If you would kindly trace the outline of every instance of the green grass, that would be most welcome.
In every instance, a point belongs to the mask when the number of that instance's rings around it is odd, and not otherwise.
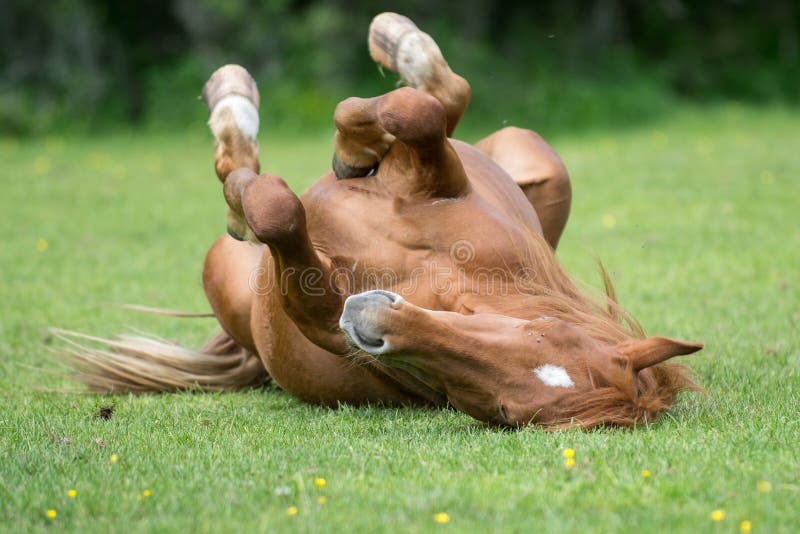
[[[738,532],[741,520],[751,520],[754,532],[791,532],[797,527],[800,496],[800,331],[800,132],[798,111],[728,107],[709,110],[683,108],[670,118],[635,129],[563,137],[553,141],[574,177],[573,213],[558,255],[576,278],[598,285],[595,257],[601,257],[617,283],[620,301],[640,319],[648,332],[706,342],[706,350],[687,359],[709,395],[684,395],[673,412],[647,428],[587,432],[499,431],[450,410],[359,408],[324,409],[303,404],[274,389],[231,394],[187,394],[136,397],[46,393],[36,389],[68,387],[48,350],[52,343],[45,329],[52,325],[105,335],[136,328],[196,346],[216,329],[212,320],[180,320],[132,314],[108,305],[129,302],[199,311],[207,310],[200,283],[201,264],[208,244],[225,229],[223,202],[212,168],[212,142],[199,123],[180,135],[133,133],[108,137],[0,141],[3,229],[0,288],[0,529],[7,531],[247,531],[280,532],[450,531]],[[268,129],[261,140],[263,167],[286,177],[299,191],[325,170],[331,155],[330,133],[304,139],[283,139]],[[117,408],[110,421],[93,418],[97,406],[111,403]],[[576,468],[565,470],[561,453],[566,446],[576,449]],[[451,523],[439,526],[432,518],[436,512],[448,512]],[[724,521],[714,524],[708,515],[715,509],[725,509]],[[70,444],[54,442],[47,432],[72,439]],[[771,492],[756,491],[760,480],[771,482]],[[313,484],[317,476],[328,480],[321,490]],[[299,508],[296,517],[285,514],[290,505]],[[36,250],[39,239],[48,241],[44,252]],[[56,519],[46,518],[47,509],[57,509]]]

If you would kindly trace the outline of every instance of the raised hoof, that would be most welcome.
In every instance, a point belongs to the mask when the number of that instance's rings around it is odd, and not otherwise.
[[[378,164],[361,167],[348,165],[342,162],[336,153],[333,154],[332,167],[338,180],[366,177],[374,175],[377,170]]]
[[[216,70],[211,76],[204,86],[202,93],[203,99],[209,111],[213,111],[217,103],[225,97],[231,95],[239,95],[248,99],[258,108],[260,104],[260,96],[255,81],[246,69],[238,65],[228,64]]]
[[[371,23],[368,44],[371,57],[382,66],[399,74],[404,83],[415,88],[422,88],[436,78],[437,73],[448,72],[449,68],[436,42],[426,33],[422,31],[407,17],[394,13],[384,13],[375,17]]]
[[[419,29],[408,17],[395,13],[388,12],[377,15],[373,20],[369,29],[368,45],[370,54],[375,62],[388,69],[397,72],[396,60],[398,45],[404,36],[411,32],[418,32]]]

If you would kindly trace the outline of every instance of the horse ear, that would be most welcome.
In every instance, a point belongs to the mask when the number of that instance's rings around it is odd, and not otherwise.
[[[618,350],[628,357],[632,363],[634,370],[638,372],[643,369],[657,364],[675,356],[691,354],[700,350],[705,346],[701,343],[693,343],[681,341],[663,337],[652,337],[642,340],[631,340],[618,345]]]

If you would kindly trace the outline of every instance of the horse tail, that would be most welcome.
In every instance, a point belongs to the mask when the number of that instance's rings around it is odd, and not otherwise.
[[[234,390],[256,387],[264,384],[269,376],[259,357],[238,344],[233,338],[223,331],[214,336],[198,350],[189,349],[172,342],[156,338],[136,335],[120,335],[112,339],[101,338],[66,330],[52,329],[52,334],[66,345],[58,350],[72,370],[70,374],[72,378],[87,385],[91,391],[106,393],[130,393],[171,392],[187,390],[213,391]]]

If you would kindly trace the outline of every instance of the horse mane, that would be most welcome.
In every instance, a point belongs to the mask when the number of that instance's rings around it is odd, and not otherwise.
[[[609,386],[575,393],[566,397],[557,408],[560,415],[542,423],[547,430],[562,430],[575,427],[589,429],[604,426],[631,427],[652,422],[662,413],[671,408],[678,393],[682,391],[703,391],[691,378],[689,370],[686,366],[675,364],[660,364],[638,372],[639,392],[633,399],[621,389]]]
[[[480,295],[480,309],[523,319],[533,319],[543,315],[555,317],[580,328],[591,337],[602,343],[615,344],[632,339],[642,339],[646,335],[638,321],[618,304],[613,283],[603,264],[598,262],[605,290],[604,294],[592,295],[580,289],[559,263],[553,250],[541,235],[530,232],[525,237],[524,243],[517,247],[517,267],[508,269],[508,279],[504,280],[502,291],[494,287]]]
[[[597,261],[605,290],[600,296],[592,296],[578,287],[557,260],[554,251],[540,235],[531,233],[520,259],[528,273],[525,280],[514,279],[515,287],[524,289],[519,296],[514,298],[483,295],[483,302],[495,312],[524,319],[533,319],[542,315],[556,317],[577,327],[599,342],[610,345],[633,339],[642,339],[646,337],[645,331],[637,320],[619,305],[612,280],[601,261]],[[550,431],[573,427],[592,428],[605,425],[629,427],[650,422],[672,407],[678,393],[682,391],[703,391],[692,379],[689,368],[683,365],[662,363],[642,370],[638,373],[638,389],[633,396],[616,387],[604,386],[566,396],[555,409],[558,414],[538,422]]]

